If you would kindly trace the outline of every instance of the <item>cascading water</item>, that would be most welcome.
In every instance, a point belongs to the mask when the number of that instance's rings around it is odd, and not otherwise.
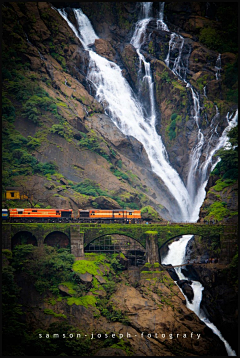
[[[166,150],[162,142],[161,138],[157,133],[155,127],[155,114],[154,105],[151,106],[152,110],[152,115],[149,119],[144,117],[143,109],[140,103],[136,98],[127,81],[122,75],[120,67],[114,63],[98,55],[87,46],[94,41],[94,30],[90,23],[85,20],[85,16],[80,9],[73,9],[76,21],[82,25],[77,29],[68,19],[66,11],[62,9],[57,10],[67,22],[72,30],[82,43],[85,49],[88,50],[90,58],[89,65],[89,70],[87,78],[94,86],[96,91],[96,97],[104,106],[106,112],[118,128],[126,135],[130,135],[134,137],[142,143],[148,155],[153,171],[162,179],[179,208],[177,211],[175,205],[168,208],[174,220],[185,221],[189,218],[189,199],[187,190],[177,172],[173,169],[169,163]],[[139,31],[135,33],[140,40],[133,39],[133,43],[141,43],[142,29],[139,25]],[[146,69],[146,74],[149,78],[148,83],[152,84],[151,76]],[[96,34],[95,38],[98,38]]]
[[[193,106],[194,118],[197,128],[198,133],[197,136],[197,144],[192,148],[189,159],[189,167],[187,179],[187,189],[189,194],[190,200],[191,214],[189,218],[190,223],[198,220],[199,215],[199,211],[205,196],[205,191],[204,189],[207,183],[207,177],[210,171],[214,169],[214,166],[218,163],[218,159],[213,166],[213,156],[226,140],[226,132],[224,131],[221,137],[218,136],[217,131],[218,122],[213,130],[218,137],[218,142],[214,144],[214,136],[210,134],[210,138],[205,138],[199,123],[200,117],[200,101],[198,93],[189,82],[187,82],[186,76],[188,64],[188,59],[190,55],[191,49],[189,51],[184,64],[184,60],[182,57],[184,42],[184,38],[180,35],[172,32],[170,37],[168,53],[165,60],[166,64],[173,73],[181,80],[185,83],[187,88],[190,88],[193,101]],[[216,79],[218,80],[220,76],[221,64],[221,55],[219,54],[217,59],[215,68],[216,70]],[[228,129],[237,124],[238,114],[237,110],[235,114],[236,120],[230,125],[228,120]],[[217,108],[217,114],[213,117],[210,125],[211,129],[215,120],[219,114]],[[202,164],[201,162],[203,149],[206,158]],[[164,24],[162,12],[159,16],[162,24],[163,22]],[[178,49],[178,55],[176,58],[174,50]],[[206,98],[206,87],[204,87],[204,95]],[[212,146],[216,147],[211,151],[210,150]],[[173,55],[171,59],[171,54]]]
[[[221,63],[221,54],[219,54],[217,58],[215,68],[216,72],[215,77],[216,75],[216,80],[219,80],[220,79]]]
[[[160,2],[159,5],[159,19],[157,21],[157,28],[162,30],[165,31],[169,31],[168,26],[164,23],[163,19],[164,13],[164,7],[165,3],[164,2]]]
[[[105,111],[120,130],[126,135],[132,136],[142,143],[148,155],[153,170],[162,180],[167,188],[172,199],[172,203],[166,206],[172,217],[172,221],[190,221],[195,222],[198,218],[200,207],[205,196],[205,189],[209,172],[213,167],[213,154],[220,148],[226,137],[224,131],[212,151],[208,141],[207,147],[209,151],[204,162],[200,163],[201,156],[205,139],[199,124],[200,112],[200,102],[198,94],[186,79],[188,57],[183,61],[182,54],[185,38],[172,32],[169,44],[169,51],[165,62],[177,77],[185,82],[186,86],[190,88],[193,100],[194,117],[198,131],[198,142],[191,152],[188,178],[186,187],[178,174],[170,165],[167,152],[160,137],[156,131],[156,116],[154,94],[154,85],[150,65],[145,59],[140,50],[146,38],[146,28],[151,19],[152,9],[152,3],[141,3],[141,18],[137,23],[130,43],[135,47],[139,57],[139,61],[144,67],[144,74],[141,80],[148,85],[149,101],[150,105],[148,110],[142,106],[140,100],[137,99],[127,81],[122,75],[121,70],[118,65],[100,56],[88,47],[99,37],[95,33],[88,18],[84,15],[81,9],[73,9],[77,24],[76,28],[70,21],[65,10],[56,9],[67,22],[69,26],[88,52],[90,59],[87,79],[92,83],[96,91],[96,98],[103,104]],[[164,2],[160,4],[159,20],[156,21],[157,27],[161,22],[161,29],[169,31],[163,19]],[[179,56],[174,56],[174,60],[171,59],[171,52],[177,47]],[[198,188],[192,183],[196,182],[198,178]],[[239,116],[236,111],[235,117]]]
[[[191,285],[194,293],[194,297],[191,303],[189,301],[187,297],[181,289],[182,292],[186,299],[186,306],[196,314],[224,343],[228,356],[236,356],[236,352],[232,349],[227,341],[223,337],[221,333],[214,324],[209,321],[209,320],[204,314],[200,307],[201,302],[202,298],[202,292],[204,288],[200,282],[191,280],[192,284]],[[168,246],[169,248],[168,254],[162,259],[162,264],[181,265],[186,263],[185,253],[186,251],[186,247],[189,241],[193,236],[191,235],[183,235],[179,240],[174,242]],[[175,270],[180,280],[184,279],[188,279],[181,271],[181,267],[176,267]]]

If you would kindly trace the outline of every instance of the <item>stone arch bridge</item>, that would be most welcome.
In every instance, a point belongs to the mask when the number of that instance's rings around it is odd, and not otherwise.
[[[69,241],[71,247],[71,251],[76,257],[80,257],[84,256],[84,248],[91,242],[106,235],[120,234],[131,238],[139,242],[146,250],[148,256],[151,255],[153,240],[159,250],[169,242],[180,236],[189,234],[194,235],[198,235],[204,237],[220,238],[221,252],[226,262],[226,256],[232,257],[231,253],[232,249],[237,242],[237,237],[238,229],[237,225],[213,225],[193,223],[185,223],[164,225],[158,224],[153,224],[149,225],[143,224],[88,224],[64,223],[2,223],[2,248],[11,250],[13,237],[22,232],[29,232],[36,240],[36,245],[40,246],[44,244],[47,237],[51,234],[58,232],[65,236]]]

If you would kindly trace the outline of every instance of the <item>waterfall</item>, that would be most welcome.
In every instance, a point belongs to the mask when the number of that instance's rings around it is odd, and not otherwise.
[[[200,307],[201,302],[202,298],[202,292],[204,288],[200,282],[191,280],[192,284],[191,285],[194,293],[194,297],[191,304],[189,301],[181,289],[180,289],[186,299],[186,306],[196,314],[200,319],[202,321],[222,340],[225,346],[228,356],[236,356],[236,352],[232,349],[227,341],[223,337],[221,333],[214,324],[209,321],[209,320],[204,314]],[[162,259],[162,264],[180,265],[186,263],[185,253],[186,251],[186,247],[189,241],[194,235],[183,235],[179,240],[172,243],[168,246],[169,250],[167,255]],[[181,279],[188,279],[181,271],[181,267],[176,267],[175,270],[180,280]]]
[[[189,199],[187,190],[177,172],[171,166],[169,162],[166,150],[162,142],[161,138],[157,133],[155,127],[155,116],[154,101],[151,106],[152,116],[145,118],[141,104],[137,99],[127,81],[122,75],[120,67],[116,64],[100,56],[89,48],[89,42],[92,43],[94,38],[98,38],[93,29],[89,21],[81,18],[85,16],[80,9],[72,9],[78,24],[82,24],[77,28],[73,25],[68,18],[65,10],[58,9],[58,11],[67,22],[72,30],[82,43],[85,49],[88,50],[90,58],[87,79],[95,86],[97,100],[103,104],[106,112],[114,123],[125,135],[134,137],[143,144],[146,151],[153,170],[162,180],[173,197],[171,201],[176,201],[178,211],[175,204],[171,205],[168,209],[174,220],[185,221],[189,218]],[[142,41],[144,24],[140,23],[137,28],[136,35],[132,42],[140,49]],[[148,66],[145,62],[146,68],[146,78],[151,87],[153,84]],[[145,13],[150,13],[150,7]],[[146,62],[140,55],[141,61]],[[149,96],[153,99],[153,95]]]
[[[206,86],[204,86],[203,91],[203,95],[207,98],[206,90]]]
[[[142,2],[141,4],[140,2],[141,8],[141,13],[143,18],[150,18],[152,13],[152,2]]]
[[[157,28],[162,30],[165,31],[169,31],[168,27],[167,26],[164,21],[164,7],[165,3],[164,2],[160,2],[159,5],[159,19],[157,21]]]
[[[217,149],[210,151],[211,147],[209,143],[209,152],[204,163],[200,163],[203,147],[206,141],[199,122],[200,116],[200,102],[198,93],[186,79],[189,55],[183,62],[182,54],[184,46],[184,37],[171,32],[168,54],[165,61],[169,68],[190,88],[193,102],[194,119],[198,130],[197,143],[191,152],[189,164],[189,172],[186,187],[179,175],[169,162],[168,155],[161,138],[156,131],[156,114],[154,92],[154,84],[151,71],[150,63],[146,61],[140,49],[146,40],[146,29],[151,19],[152,9],[152,3],[148,3],[141,3],[140,19],[136,24],[131,43],[135,48],[139,58],[139,74],[141,81],[148,89],[149,106],[145,109],[140,100],[136,96],[127,81],[122,75],[120,67],[116,64],[95,53],[90,47],[98,37],[86,15],[79,9],[72,9],[76,22],[76,27],[68,18],[67,12],[63,9],[56,9],[66,21],[89,55],[90,60],[87,78],[95,89],[97,100],[102,103],[106,113],[117,127],[127,136],[132,136],[142,143],[148,156],[153,172],[159,176],[168,190],[171,202],[165,205],[174,221],[197,221],[200,207],[205,196],[205,189],[210,168],[213,168],[212,160],[215,152],[222,145],[224,134],[218,138]],[[160,3],[159,20],[155,21],[158,27],[161,22],[161,29],[169,31],[163,19],[164,3]],[[178,50],[178,55],[171,59],[173,49]],[[199,188],[194,184],[198,178]],[[142,63],[144,68],[144,74],[141,73]],[[217,126],[214,131],[217,135]]]
[[[190,48],[185,65],[182,56],[184,42],[184,38],[180,35],[172,32],[170,36],[169,47],[168,53],[166,57],[165,62],[169,69],[182,81],[186,84],[186,88],[190,88],[193,102],[194,119],[197,127],[197,144],[191,150],[189,158],[189,167],[187,179],[187,189],[189,194],[190,200],[191,214],[189,218],[190,223],[198,220],[199,216],[199,211],[206,194],[204,190],[208,180],[207,176],[211,170],[213,170],[219,159],[212,165],[213,156],[217,150],[221,148],[226,139],[226,134],[232,126],[237,124],[238,114],[237,110],[234,117],[235,119],[232,124],[228,123],[228,129],[222,133],[221,137],[218,136],[217,129],[218,123],[213,130],[218,137],[218,142],[213,150],[209,151],[212,144],[213,146],[212,139],[214,137],[212,132],[210,138],[205,138],[199,124],[200,116],[200,101],[198,93],[188,81],[187,82],[186,76],[188,64],[188,60],[191,50]],[[216,70],[216,79],[218,80],[220,76],[221,64],[221,55],[219,54],[217,59],[215,68]],[[211,127],[215,120],[219,115],[218,108],[216,113],[211,122]],[[176,48],[178,51],[178,55],[171,60],[171,56]],[[203,152],[205,150],[206,160],[201,164],[201,159]],[[158,18],[163,22],[163,16],[161,13]],[[204,88],[204,95],[206,98],[206,85]],[[207,145],[206,150],[203,146]]]
[[[215,68],[216,72],[215,77],[216,75],[216,80],[219,80],[220,79],[221,63],[221,54],[219,54],[217,58]]]

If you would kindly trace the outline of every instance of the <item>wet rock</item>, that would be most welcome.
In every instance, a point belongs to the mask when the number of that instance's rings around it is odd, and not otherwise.
[[[187,277],[188,277],[189,280],[198,281],[199,281],[199,277],[197,273],[194,268],[195,267],[191,265],[187,265],[181,269],[182,273]]]
[[[106,283],[106,281],[103,277],[99,275],[95,275],[95,277],[98,281],[101,285],[102,284]]]
[[[178,280],[177,283],[187,297],[190,303],[192,303],[192,301],[194,297],[194,293],[192,287],[191,288],[192,281],[188,280]]]
[[[72,294],[69,293],[69,288],[63,285],[59,285],[58,288],[61,293],[65,296],[69,296],[72,297]]]
[[[87,272],[83,274],[79,274],[79,276],[80,280],[84,283],[90,283],[92,282],[92,278],[93,278],[92,274],[91,274]]]
[[[94,294],[99,296],[100,297],[105,297],[106,295],[106,291],[102,290],[98,290],[100,291],[95,291]]]
[[[101,56],[106,58],[111,61],[116,62],[115,58],[116,52],[109,42],[109,41],[102,39],[96,39],[95,42],[95,48],[97,53]]]
[[[102,196],[97,197],[92,203],[97,203],[99,208],[104,209],[120,209],[121,207],[115,200],[108,197]]]
[[[178,281],[179,279],[179,278],[174,268],[169,268],[171,269],[167,269],[167,270],[171,277],[174,281]]]

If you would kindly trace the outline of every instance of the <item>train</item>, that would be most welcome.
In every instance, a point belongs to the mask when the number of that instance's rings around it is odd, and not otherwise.
[[[142,223],[141,210],[111,210],[89,209],[90,210],[78,209],[77,217],[74,217],[72,209],[57,209],[23,208],[25,209],[17,208],[10,208],[8,209],[2,209],[2,220],[9,222],[23,222],[29,223],[40,222],[59,223],[64,222],[75,223],[73,222],[82,223]]]

